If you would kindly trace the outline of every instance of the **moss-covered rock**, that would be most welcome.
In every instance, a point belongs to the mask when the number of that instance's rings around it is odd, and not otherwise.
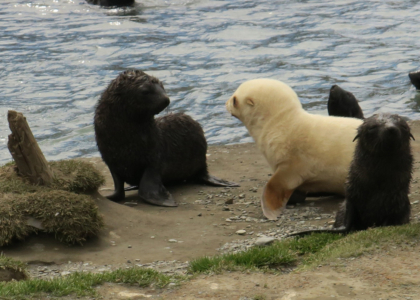
[[[89,193],[94,191],[105,182],[104,178],[96,169],[92,164],[78,160],[62,160],[48,163],[52,170],[54,175],[53,181],[50,186],[39,186],[33,185],[23,178],[18,175],[16,166],[14,162],[10,162],[5,165],[0,167],[0,193],[13,193],[22,194],[34,192],[44,189],[64,190],[66,191],[78,193]]]
[[[104,181],[104,177],[89,163],[73,160],[49,162],[54,174],[53,183],[49,186],[37,186],[33,185],[18,175],[14,164],[10,163],[0,168],[0,246],[9,244],[16,240],[22,240],[30,234],[39,230],[53,234],[59,240],[71,244],[82,243],[91,237],[96,235],[103,226],[103,219],[98,212],[98,208],[91,196],[80,194],[94,192]],[[34,227],[33,220],[41,225]]]
[[[104,177],[100,174],[92,164],[88,163],[78,160],[61,160],[63,161],[50,162],[49,164],[52,169],[54,173],[54,177],[52,185],[52,188],[78,193],[89,193],[97,190],[98,187],[102,185],[105,181]]]

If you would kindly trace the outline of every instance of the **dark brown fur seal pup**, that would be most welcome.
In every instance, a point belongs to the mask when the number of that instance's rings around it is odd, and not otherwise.
[[[418,72],[413,72],[409,73],[409,77],[411,82],[416,88],[418,90],[420,90],[420,71],[416,71]]]
[[[115,6],[119,7],[126,6],[130,6],[134,5],[135,1],[133,0],[85,0],[90,4],[91,4],[103,6]]]
[[[372,227],[400,225],[409,223],[411,207],[408,196],[410,183],[412,175],[413,159],[410,144],[410,138],[414,138],[406,121],[397,115],[383,114],[377,114],[364,120],[363,124],[358,128],[358,133],[354,140],[358,139],[353,160],[351,164],[346,187],[346,200],[338,212],[334,226],[340,228],[328,230],[314,230],[297,233],[291,235],[304,235],[314,232],[347,233],[351,231],[362,230]]]
[[[154,115],[158,114],[169,105],[170,101],[161,82],[156,78],[138,70],[130,70],[122,73],[110,83],[99,99],[95,112],[94,125],[97,144],[102,157],[109,168],[114,180],[115,192],[107,198],[116,201],[121,200],[125,197],[124,184],[138,185],[140,198],[149,203],[164,206],[178,206],[166,188],[163,184],[186,180],[195,180],[217,186],[238,186],[237,184],[218,179],[208,174],[206,161],[207,143],[200,124],[187,115],[180,113],[166,115],[155,119]]]
[[[362,110],[359,105],[357,100],[353,94],[343,89],[336,85],[333,85],[330,90],[330,92],[327,106],[328,108],[328,113],[330,116],[349,117],[364,119],[364,116]]]

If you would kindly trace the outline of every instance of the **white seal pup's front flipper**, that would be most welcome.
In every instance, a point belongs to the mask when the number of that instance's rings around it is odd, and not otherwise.
[[[291,171],[290,168],[285,168],[285,169],[278,167],[274,175],[270,179],[265,186],[262,194],[261,203],[262,210],[264,215],[270,220],[276,220],[277,218],[282,212],[295,189],[297,187],[302,183],[301,177],[291,175],[291,172],[287,172],[287,170]]]

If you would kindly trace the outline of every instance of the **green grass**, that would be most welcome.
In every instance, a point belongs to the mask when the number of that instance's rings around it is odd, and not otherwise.
[[[261,294],[262,295],[256,295],[252,297],[252,300],[266,300],[267,298],[266,296]]]
[[[321,250],[327,245],[339,239],[343,238],[343,235],[338,234],[322,233],[317,233],[319,234],[314,234],[307,236],[303,238],[295,238],[291,239],[290,244],[290,249],[297,253],[298,255],[311,254],[317,253]]]
[[[113,283],[120,283],[133,285],[141,287],[153,287],[162,288],[173,282],[177,283],[184,278],[180,276],[171,276],[165,275],[154,270],[135,267],[127,269],[119,269],[111,272],[97,273],[74,273],[64,277],[58,277],[50,280],[36,279],[27,280],[15,282],[0,283],[0,297],[15,299],[26,299],[29,297],[40,296],[44,294],[48,294],[48,296],[58,297],[70,295],[81,296],[96,296],[96,292],[95,287],[106,282]]]
[[[240,253],[219,255],[211,257],[206,256],[190,261],[189,273],[203,273],[240,270],[251,269],[275,269],[279,267],[293,264],[298,265],[300,269],[308,268],[333,261],[338,258],[343,258],[356,257],[361,255],[378,251],[386,251],[396,246],[411,246],[417,244],[420,238],[420,224],[409,224],[409,225],[390,227],[382,227],[354,233],[344,236],[340,234],[320,233],[314,234],[300,238],[288,238],[265,247],[254,247],[249,250]]]
[[[214,272],[218,273],[224,270],[232,271],[234,270],[249,269],[272,268],[289,265],[296,263],[300,255],[311,253],[315,253],[319,251],[326,245],[340,238],[340,235],[326,234],[318,234],[299,239],[289,239],[264,247],[254,247],[246,251],[237,253],[219,255],[211,257],[206,256],[194,260],[190,262],[189,272],[193,273]]]
[[[319,252],[304,258],[301,268],[303,269],[331,262],[339,258],[343,258],[358,257],[369,253],[389,251],[393,247],[410,247],[418,244],[420,237],[420,223],[410,224],[400,226],[382,227],[371,229],[350,234],[344,238],[327,245]]]

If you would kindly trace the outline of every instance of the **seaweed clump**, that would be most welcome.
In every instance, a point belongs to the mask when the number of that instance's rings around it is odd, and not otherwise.
[[[40,231],[53,234],[60,241],[70,244],[81,244],[91,237],[95,236],[104,225],[102,216],[98,212],[98,208],[93,198],[86,194],[97,190],[97,188],[105,182],[103,176],[89,163],[73,160],[49,162],[54,174],[54,178],[51,186],[36,186],[31,184],[17,174],[17,168],[12,162],[0,167],[0,247],[9,244],[16,240],[22,240],[29,235]]]

